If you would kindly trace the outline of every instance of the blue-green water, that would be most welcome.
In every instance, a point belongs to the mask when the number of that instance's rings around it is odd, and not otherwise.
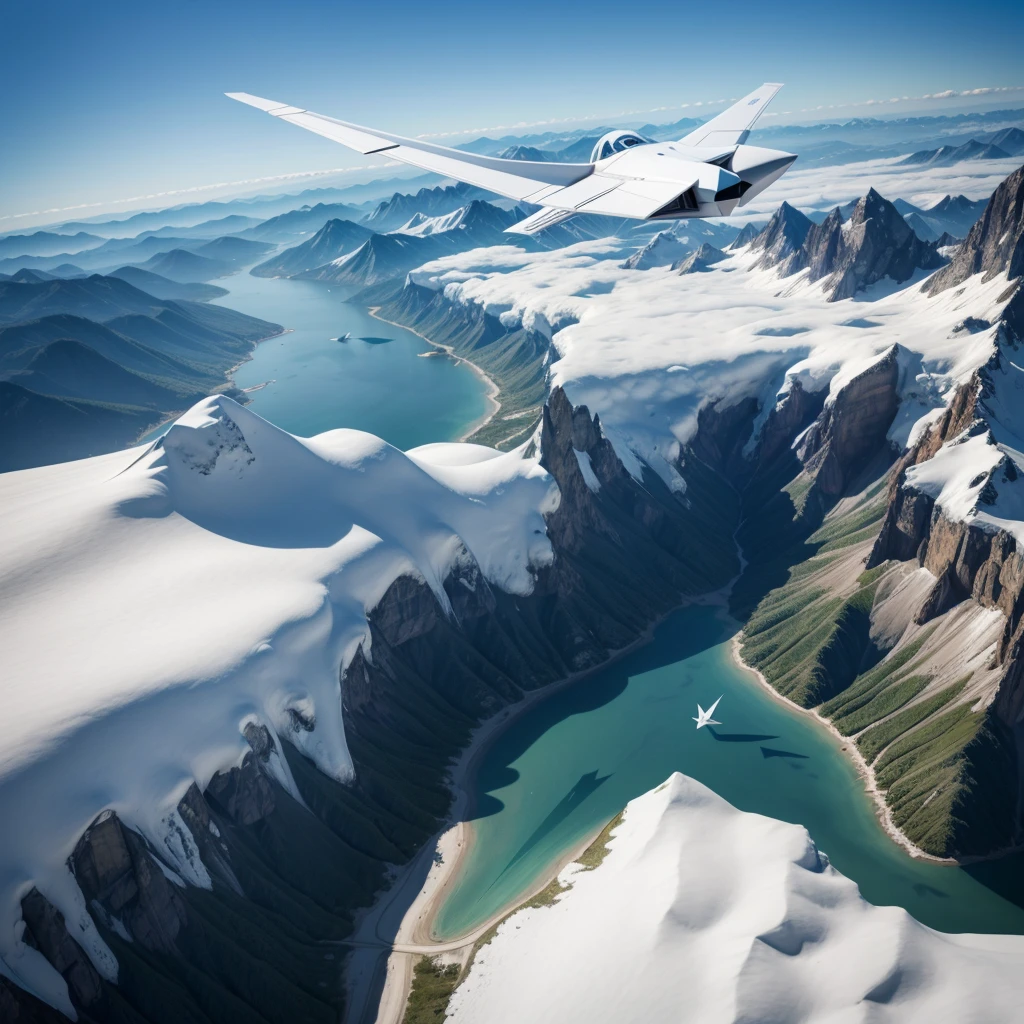
[[[839,870],[857,882],[865,898],[878,905],[902,905],[920,921],[946,931],[1024,932],[1024,909],[999,894],[1003,892],[1024,906],[1024,858],[1018,856],[967,869],[912,859],[884,834],[855,769],[838,741],[808,717],[786,708],[732,662],[727,641],[732,632],[712,608],[692,607],[673,614],[659,627],[651,644],[533,706],[501,734],[482,759],[475,782],[474,844],[435,926],[439,937],[463,935],[524,891],[557,858],[618,812],[629,800],[656,786],[676,770],[699,779],[739,808],[803,824]],[[722,694],[716,717],[724,724],[696,731],[693,720],[699,702],[705,709]]]
[[[339,427],[350,427],[372,432],[403,450],[425,443],[456,439],[487,412],[486,387],[469,366],[456,364],[410,331],[374,319],[365,308],[346,301],[346,292],[317,282],[253,277],[245,271],[217,282],[230,291],[215,303],[283,325],[290,332],[258,344],[253,354],[234,374],[235,383],[242,389],[273,382],[249,394],[252,410],[291,433],[306,437]],[[147,440],[164,432],[165,425],[143,439]],[[344,342],[333,340],[348,333],[353,337]]]

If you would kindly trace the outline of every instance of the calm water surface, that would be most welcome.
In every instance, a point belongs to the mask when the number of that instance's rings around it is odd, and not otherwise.
[[[403,450],[429,442],[453,440],[487,412],[486,387],[467,365],[457,365],[445,355],[420,356],[437,350],[411,332],[371,317],[365,308],[345,301],[347,292],[317,282],[252,277],[245,271],[216,282],[230,291],[215,303],[283,325],[290,333],[259,343],[250,359],[233,376],[238,387],[248,388],[273,381],[249,395],[253,411],[288,432],[307,437],[338,427],[351,427],[372,432]],[[353,336],[346,343],[333,340],[348,333]],[[161,435],[166,424],[145,438]]]
[[[1024,896],[1024,857],[1010,858],[969,870],[912,859],[884,834],[854,768],[837,741],[815,723],[780,704],[731,661],[727,640],[732,632],[711,608],[681,609],[662,624],[650,645],[534,706],[501,735],[480,764],[475,786],[474,845],[455,888],[438,916],[437,933],[452,938],[473,928],[529,887],[546,866],[619,811],[631,799],[658,785],[676,770],[699,779],[739,808],[803,824],[839,870],[856,881],[866,899],[878,905],[900,904],[926,925],[948,931],[1024,932]],[[724,724],[695,731],[696,703],[705,707],[724,694],[715,716]]]
[[[530,709],[503,734],[482,761],[476,782],[476,844],[437,923],[440,936],[454,936],[469,930],[526,889],[547,866],[637,796],[659,784],[675,769],[698,778],[739,808],[803,824],[841,872],[854,879],[871,903],[903,905],[922,922],[949,931],[1024,932],[1024,863],[1021,856],[966,870],[913,860],[886,837],[850,761],[826,732],[771,698],[731,661],[728,651],[729,628],[707,607],[678,611],[658,628],[653,643]],[[274,382],[250,394],[254,411],[292,433],[307,437],[340,426],[369,430],[401,448],[457,437],[486,412],[485,389],[472,371],[443,357],[420,358],[431,347],[411,332],[384,324],[321,283],[255,278],[244,271],[221,282],[230,292],[219,303],[286,326],[291,332],[260,344],[234,377],[241,388]],[[698,701],[705,707],[724,693],[717,715],[725,724],[696,732],[692,719]],[[348,343],[330,340],[351,333]]]

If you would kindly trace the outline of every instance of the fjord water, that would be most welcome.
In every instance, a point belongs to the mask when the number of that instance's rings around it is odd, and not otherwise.
[[[1024,909],[998,894],[1003,891],[1024,905],[1024,858],[1017,856],[965,869],[911,858],[884,833],[854,767],[839,742],[814,721],[782,705],[731,660],[728,639],[733,631],[713,608],[697,606],[680,610],[661,623],[650,644],[530,707],[485,751],[472,784],[475,809],[471,819],[475,840],[434,926],[439,938],[454,938],[471,930],[526,891],[549,865],[619,812],[629,800],[653,788],[677,770],[699,779],[740,809],[804,825],[837,869],[858,883],[863,897],[877,905],[902,905],[920,921],[942,931],[1024,932]],[[716,717],[724,724],[695,730],[696,704],[706,708],[722,694]]]
[[[218,282],[230,292],[216,303],[283,325],[289,332],[258,344],[250,359],[234,372],[235,383],[243,389],[274,381],[249,394],[252,410],[288,432],[306,437],[339,427],[353,427],[373,433],[404,450],[424,443],[456,439],[487,412],[486,386],[468,365],[458,365],[444,355],[422,358],[421,353],[440,352],[411,332],[376,319],[363,307],[346,301],[346,292],[317,282],[253,277],[245,271]],[[334,340],[348,333],[353,336],[346,343]]]

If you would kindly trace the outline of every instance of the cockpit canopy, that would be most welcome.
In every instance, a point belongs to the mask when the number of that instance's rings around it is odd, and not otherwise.
[[[599,139],[593,150],[590,163],[594,163],[635,146],[648,144],[650,140],[644,138],[635,132],[624,130],[618,130],[607,133]]]

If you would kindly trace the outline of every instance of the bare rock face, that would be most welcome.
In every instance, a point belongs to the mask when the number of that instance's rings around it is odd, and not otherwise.
[[[761,229],[756,225],[752,223],[748,223],[741,229],[739,235],[726,248],[731,251],[736,251],[750,244],[760,233]]]
[[[245,733],[252,749],[244,756],[241,766],[213,775],[205,794],[237,824],[247,826],[269,817],[276,805],[274,790],[262,768],[266,763],[274,749],[274,741],[266,726],[246,725]]]
[[[65,979],[72,1001],[77,1007],[100,1011],[104,1003],[103,982],[86,954],[68,933],[63,915],[34,887],[21,901],[22,916],[26,926],[25,941],[41,952]]]
[[[820,280],[833,272],[843,254],[845,247],[843,228],[844,218],[840,209],[835,207],[828,215],[822,223],[813,225],[801,249],[791,257],[781,271],[785,274],[794,274],[805,268],[809,268],[811,280]]]
[[[898,408],[898,380],[897,347],[893,346],[884,357],[843,386],[806,433],[798,452],[807,472],[815,476],[819,488],[824,495],[837,498],[883,442]]]
[[[826,283],[830,301],[845,299],[886,277],[898,283],[908,280],[918,268],[931,269],[941,266],[943,261],[933,246],[919,239],[894,206],[871,188],[865,197],[859,200],[847,225],[841,226],[827,222],[829,228],[815,235],[815,251],[808,251],[807,264],[811,269],[810,280],[828,279]]]
[[[96,820],[84,833],[71,856],[71,866],[88,904],[96,903],[108,914],[119,920],[135,941],[145,949],[162,952],[172,952],[179,932],[186,920],[185,904],[159,866],[141,836],[122,825],[114,813],[106,813]]]
[[[751,248],[765,251],[759,266],[778,267],[781,276],[790,276],[807,269],[809,281],[824,280],[830,302],[844,299],[887,277],[898,283],[908,280],[916,270],[938,268],[944,262],[934,246],[919,239],[894,206],[871,188],[855,205],[847,224],[840,209],[834,209],[821,224],[815,225],[799,211],[783,203],[767,227],[751,244]]]
[[[1005,271],[1011,280],[1024,276],[1024,166],[1009,176],[998,186],[981,216],[971,229],[963,243],[953,256],[952,262],[928,281],[928,292],[933,295],[961,283],[974,274],[983,273],[986,280]]]
[[[808,234],[814,225],[812,221],[801,212],[784,201],[764,229],[750,243],[751,251],[762,251],[763,255],[758,265],[762,267],[779,266],[801,249]]]

